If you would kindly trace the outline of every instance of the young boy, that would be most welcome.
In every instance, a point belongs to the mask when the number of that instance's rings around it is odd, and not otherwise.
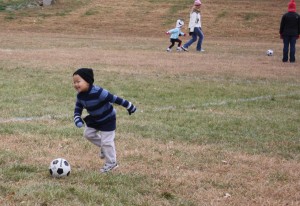
[[[75,125],[79,128],[86,124],[84,132],[84,137],[91,142],[100,148],[100,158],[105,160],[105,165],[99,170],[102,173],[108,172],[117,168],[118,166],[116,158],[116,151],[114,142],[116,125],[116,112],[112,104],[115,103],[126,108],[129,114],[130,115],[136,111],[136,107],[130,102],[117,96],[98,86],[94,85],[93,86],[94,80],[93,70],[89,68],[79,68],[73,75],[73,81],[74,87],[77,92],[77,98],[74,113],[74,119]],[[81,117],[83,109],[86,109],[89,115],[84,118],[84,123]]]
[[[179,19],[178,19],[176,23],[176,28],[172,29],[165,33],[168,35],[171,34],[170,39],[171,44],[167,49],[168,52],[170,52],[172,48],[175,44],[175,42],[179,42],[178,43],[177,51],[181,51],[181,45],[182,41],[179,38],[179,36],[185,36],[185,35],[182,31],[181,33],[181,28],[182,28],[184,24],[183,20]]]

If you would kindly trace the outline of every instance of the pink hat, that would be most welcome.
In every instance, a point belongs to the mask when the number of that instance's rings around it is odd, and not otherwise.
[[[294,0],[291,0],[288,5],[288,12],[296,12],[296,5]]]
[[[194,5],[194,6],[198,6],[202,4],[200,0],[195,0]]]

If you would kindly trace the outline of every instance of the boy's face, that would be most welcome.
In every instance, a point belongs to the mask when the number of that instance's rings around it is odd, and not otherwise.
[[[84,92],[88,91],[89,87],[89,83],[86,82],[83,78],[78,75],[74,75],[73,78],[73,85],[75,89],[78,93],[83,92]]]

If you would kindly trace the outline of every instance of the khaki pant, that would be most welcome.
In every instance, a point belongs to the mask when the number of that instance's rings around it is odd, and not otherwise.
[[[112,165],[116,164],[116,153],[114,140],[115,138],[115,131],[107,131],[109,132],[100,131],[90,127],[85,127],[84,133],[84,137],[91,142],[102,149],[102,151],[105,157],[105,164],[108,165]]]

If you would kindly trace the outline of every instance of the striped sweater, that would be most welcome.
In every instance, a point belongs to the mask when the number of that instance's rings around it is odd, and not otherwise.
[[[82,92],[77,94],[77,98],[74,111],[74,118],[81,117],[83,109],[86,109],[89,115],[84,118],[84,120],[87,126],[94,128],[101,131],[112,131],[116,129],[116,112],[112,104],[115,103],[124,107],[127,108],[130,106],[130,102],[117,96],[112,94],[108,91],[100,87],[92,84],[87,92]]]

